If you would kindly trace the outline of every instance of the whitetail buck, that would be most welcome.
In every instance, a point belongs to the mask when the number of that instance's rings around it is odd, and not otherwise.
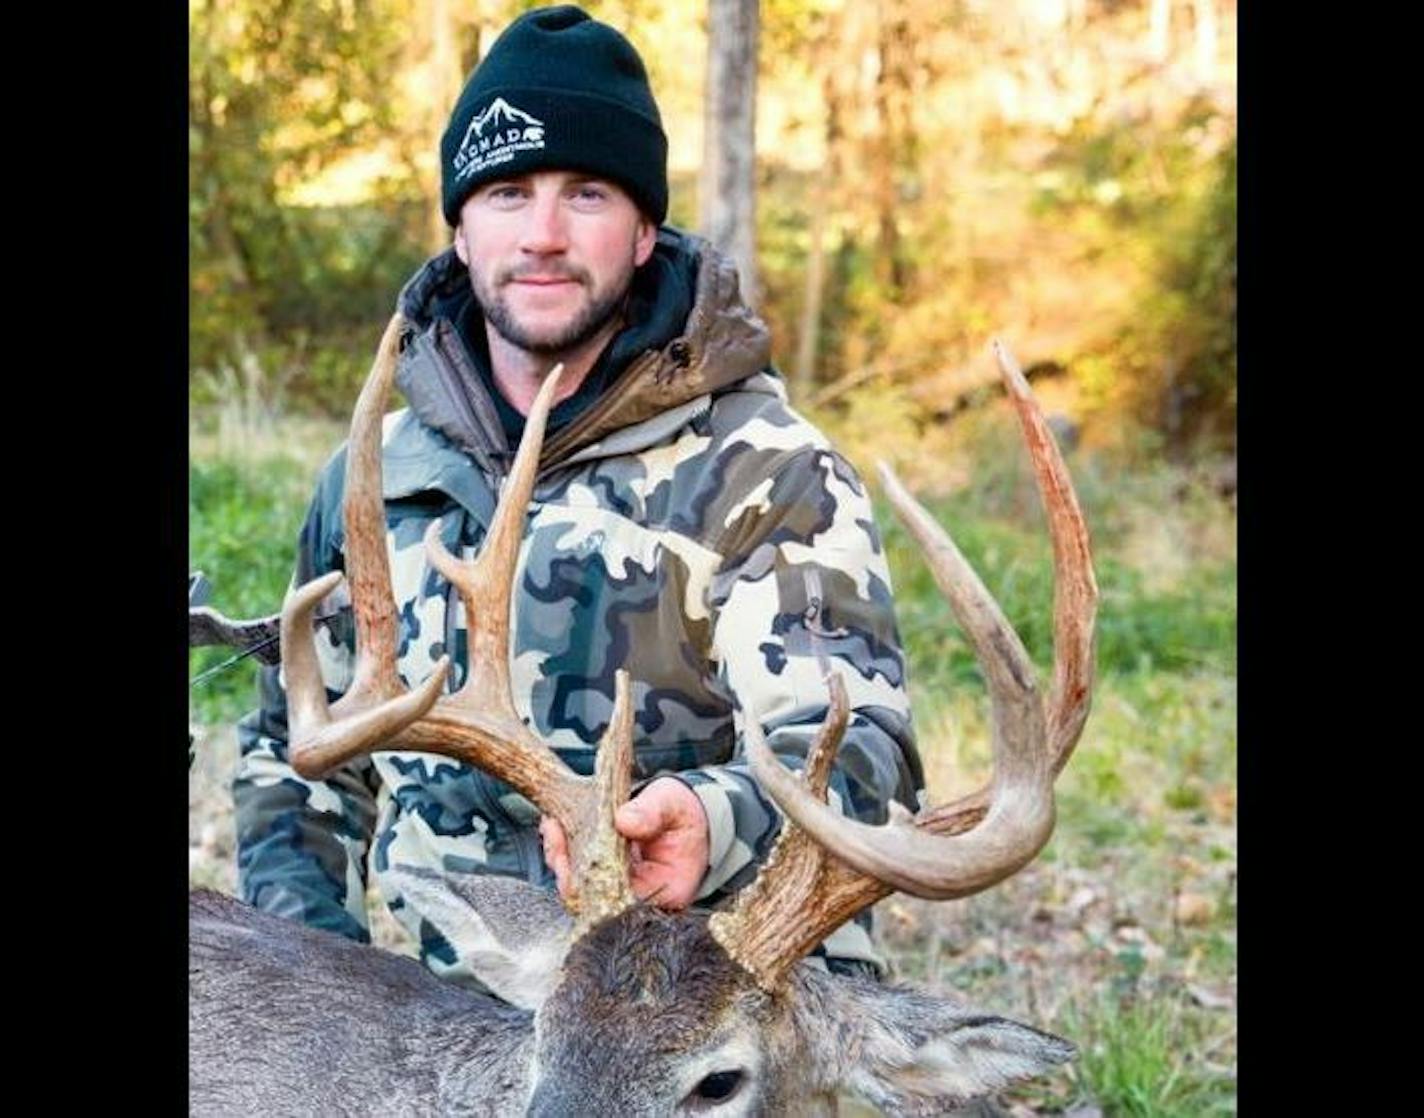
[[[626,845],[613,829],[613,813],[629,794],[633,725],[627,676],[619,672],[615,708],[591,778],[574,775],[517,716],[508,682],[510,582],[556,376],[541,391],[483,552],[469,565],[450,556],[432,531],[425,543],[433,566],[459,587],[470,623],[468,680],[456,694],[443,695],[448,658],[414,691],[400,684],[380,482],[380,420],[394,370],[398,318],[389,328],[352,420],[346,495],[347,565],[357,629],[358,662],[353,686],[328,710],[312,637],[312,611],[342,577],[335,572],[294,591],[284,609],[282,635],[293,765],[310,778],[373,748],[422,750],[458,758],[498,776],[564,825],[577,880],[566,913],[554,896],[522,881],[487,876],[447,880],[429,870],[404,870],[399,888],[473,966],[497,999],[443,982],[414,961],[266,914],[209,891],[193,891],[190,909],[190,1102],[193,1113],[659,1115],[714,1111],[726,1115],[833,1114],[838,1093],[852,1091],[889,1114],[933,1114],[1070,1059],[1072,1044],[1036,1029],[915,990],[829,973],[802,958],[843,921],[897,889],[936,900],[969,896],[1011,876],[1038,854],[1054,825],[1053,783],[1080,735],[1090,702],[1096,593],[1086,531],[1063,461],[1012,357],[997,350],[1010,398],[1019,412],[1048,514],[1055,565],[1055,674],[1046,701],[1018,636],[947,536],[882,466],[888,497],[925,552],[984,670],[993,703],[993,776],[982,791],[914,816],[893,803],[888,823],[873,827],[843,817],[824,803],[830,766],[848,714],[844,688],[833,676],[831,710],[799,777],[781,765],[765,744],[755,711],[744,711],[745,744],[756,776],[787,817],[779,842],[754,882],[723,912],[667,914],[636,900],[629,889]]]

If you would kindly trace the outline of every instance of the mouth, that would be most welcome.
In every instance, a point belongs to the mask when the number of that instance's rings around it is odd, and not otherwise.
[[[509,283],[520,286],[540,288],[548,288],[569,285],[577,285],[579,281],[567,276],[522,276],[510,280]]]

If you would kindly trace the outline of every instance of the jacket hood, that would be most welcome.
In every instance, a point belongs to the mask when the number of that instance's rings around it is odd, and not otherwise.
[[[628,327],[617,335],[604,355],[608,387],[584,412],[547,438],[540,461],[549,466],[622,431],[617,443],[626,450],[632,429],[757,374],[770,364],[770,336],[764,321],[741,300],[736,271],[730,259],[702,239],[666,226],[660,228],[652,257],[634,276],[634,300],[642,300]],[[403,288],[397,304],[408,324],[397,382],[418,418],[483,463],[510,453],[494,405],[454,324],[473,298],[467,269],[451,248],[428,260]],[[776,391],[761,378],[757,379],[759,390]],[[649,443],[663,434],[649,430]]]

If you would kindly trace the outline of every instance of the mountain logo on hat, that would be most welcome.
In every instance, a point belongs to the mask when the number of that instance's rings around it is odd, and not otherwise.
[[[500,96],[473,118],[453,160],[456,180],[512,160],[517,152],[543,149],[545,130],[544,122],[510,104]]]

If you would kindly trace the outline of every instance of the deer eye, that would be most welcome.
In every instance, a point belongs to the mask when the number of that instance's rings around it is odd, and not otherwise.
[[[689,1102],[722,1102],[731,1098],[739,1089],[745,1076],[740,1069],[711,1073],[703,1078],[689,1095]]]

